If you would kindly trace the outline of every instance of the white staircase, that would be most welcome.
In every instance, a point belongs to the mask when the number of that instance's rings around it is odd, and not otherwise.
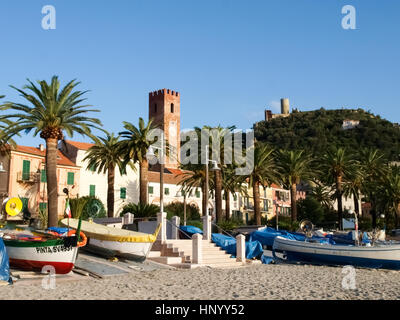
[[[215,244],[207,240],[202,240],[202,263],[199,265],[192,263],[192,240],[166,240],[166,242],[162,244],[159,242],[154,243],[152,250],[148,255],[148,259],[157,262],[181,268],[209,267],[214,268],[235,268],[244,266],[247,263],[238,262],[223,250],[215,245]]]

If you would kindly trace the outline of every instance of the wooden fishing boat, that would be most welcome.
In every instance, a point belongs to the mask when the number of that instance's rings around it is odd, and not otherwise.
[[[104,256],[110,257],[117,256],[132,260],[140,261],[144,261],[150,251],[153,244],[156,240],[161,227],[161,223],[157,228],[156,231],[152,234],[143,233],[106,226],[92,222],[82,221],[81,228],[88,238],[87,245],[85,249]],[[78,219],[69,219],[69,226],[72,228],[77,228],[78,224]],[[61,222],[64,226],[68,226],[68,219],[63,219]]]
[[[289,239],[279,236],[274,239],[273,248],[273,254],[276,259],[276,252],[282,252],[288,261],[297,261],[317,264],[340,265],[349,265],[372,268],[400,269],[400,244],[382,243],[378,243],[373,246],[336,245],[314,241],[301,241]]]
[[[7,232],[3,235],[3,239],[9,258],[10,266],[16,268],[26,270],[42,271],[44,266],[53,266],[55,270],[56,274],[66,274],[70,272],[74,266],[75,261],[77,256],[78,248],[84,245],[85,241],[78,242],[77,237],[71,235],[64,237],[59,237],[49,234],[40,235],[28,234],[16,234]]]

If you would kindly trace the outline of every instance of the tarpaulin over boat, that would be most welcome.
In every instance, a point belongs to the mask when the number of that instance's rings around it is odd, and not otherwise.
[[[179,228],[188,235],[191,236],[195,234],[203,234],[203,232],[200,228],[193,226],[180,226]]]
[[[8,282],[10,279],[10,275],[9,258],[7,253],[6,248],[2,239],[0,237],[0,281],[4,281]]]
[[[236,256],[236,239],[235,239],[231,237],[220,234],[213,233],[212,236],[212,240],[216,245],[220,247],[229,254],[233,255],[231,256]],[[263,252],[262,245],[257,241],[249,241],[245,243],[246,247],[246,258],[249,259],[255,258],[260,256]]]
[[[249,239],[251,241],[259,241],[263,245],[268,246],[272,246],[274,242],[275,237],[280,236],[290,240],[305,241],[306,237],[305,235],[300,233],[290,232],[283,230],[278,230],[268,227],[267,228],[260,230],[252,232]],[[322,243],[336,244],[333,239],[315,236],[312,236],[312,240]]]

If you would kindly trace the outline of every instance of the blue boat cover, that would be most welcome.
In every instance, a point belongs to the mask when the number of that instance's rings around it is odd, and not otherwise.
[[[181,230],[190,236],[194,235],[195,234],[203,234],[203,231],[199,228],[194,226],[190,226],[190,225],[188,226],[181,226],[179,227],[180,229]]]
[[[229,254],[231,254],[234,258],[236,255],[236,239],[233,238],[225,235],[214,233],[212,235],[212,240],[216,245],[220,247]],[[245,243],[246,247],[246,259],[250,259],[259,257],[263,253],[263,249],[261,243],[257,241],[249,241]]]
[[[305,241],[306,237],[305,235],[300,233],[290,232],[283,230],[278,230],[268,227],[261,230],[255,231],[250,234],[249,241],[259,241],[263,245],[269,246],[273,246],[273,244],[275,237],[280,236],[287,239],[301,241]],[[328,237],[324,237],[312,236],[311,240],[318,241],[322,243],[336,244],[334,240]]]
[[[274,262],[274,258],[267,256],[265,256],[264,254],[261,256],[261,260],[262,264],[270,264]]]
[[[0,280],[10,282],[10,275],[9,258],[7,253],[6,248],[2,239],[0,237]]]
[[[50,231],[52,231],[57,233],[61,235],[67,232],[68,232],[68,228],[55,227],[51,227],[47,229]]]

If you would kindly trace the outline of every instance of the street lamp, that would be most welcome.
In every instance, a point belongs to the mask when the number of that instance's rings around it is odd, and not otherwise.
[[[164,212],[164,205],[163,196],[164,192],[163,181],[164,181],[163,176],[165,164],[164,163],[165,159],[164,154],[164,137],[162,132],[161,135],[161,139],[160,137],[161,147],[149,146],[148,156],[152,157],[156,157],[155,156],[153,148],[154,149],[160,150],[161,154],[160,165],[160,213]]]
[[[212,160],[208,159],[208,157],[209,145],[206,145],[206,154],[205,173],[206,184],[205,189],[205,195],[206,199],[205,212],[206,215],[209,215],[208,208],[208,201],[209,177],[209,173],[208,164],[211,163],[213,164],[211,171],[215,171],[220,170],[220,169],[216,160]]]

